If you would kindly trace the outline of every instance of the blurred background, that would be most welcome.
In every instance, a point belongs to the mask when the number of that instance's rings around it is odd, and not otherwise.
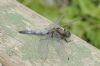
[[[61,21],[60,24],[63,28],[67,29],[73,33],[74,34],[85,40],[90,43],[94,46],[100,49],[100,0],[17,0],[21,3],[25,5],[35,11],[47,18],[53,21],[54,22],[56,22],[57,18],[63,15],[64,15],[64,16]],[[68,20],[72,20],[72,22],[71,22]],[[78,20],[75,20],[76,19]]]

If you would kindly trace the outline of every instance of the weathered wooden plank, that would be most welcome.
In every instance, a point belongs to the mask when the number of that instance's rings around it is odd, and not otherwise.
[[[64,43],[64,44],[66,51],[65,53],[60,52],[64,48],[60,47],[58,52],[61,53],[63,57],[59,56],[55,50],[55,49],[57,45],[57,42],[54,43],[54,45],[52,39],[49,43],[49,52],[47,57],[45,61],[41,59],[40,59],[39,55],[41,55],[42,54],[37,52],[38,46],[40,44],[44,45],[40,42],[38,41],[42,38],[46,38],[45,37],[37,36],[31,36],[19,34],[18,31],[21,30],[28,28],[30,28],[37,29],[37,28],[42,30],[43,29],[49,25],[54,23],[52,23],[52,22],[42,16],[26,7],[14,0],[3,0],[1,1],[0,2],[0,63],[5,66],[99,66],[100,64],[100,51],[96,48],[92,46],[83,40],[72,34],[71,38],[69,38],[73,41],[69,43]],[[66,54],[68,56],[65,56]],[[55,44],[56,46],[54,46]],[[63,55],[64,53],[65,55]],[[70,59],[67,59],[68,58]]]

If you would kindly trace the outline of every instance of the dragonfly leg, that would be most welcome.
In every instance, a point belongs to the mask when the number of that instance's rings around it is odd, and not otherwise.
[[[51,38],[55,37],[54,36],[54,32],[51,32]]]
[[[71,40],[64,38],[64,41],[68,43],[69,42],[71,42]]]

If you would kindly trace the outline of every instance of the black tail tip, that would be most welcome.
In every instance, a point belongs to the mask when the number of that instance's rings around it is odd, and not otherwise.
[[[25,31],[17,31],[20,33],[25,33]]]

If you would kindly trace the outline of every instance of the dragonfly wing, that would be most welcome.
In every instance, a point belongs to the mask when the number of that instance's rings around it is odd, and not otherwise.
[[[66,15],[61,15],[59,16],[58,16],[55,22],[57,25],[60,25],[60,23],[63,19],[65,16]]]
[[[67,51],[64,49],[66,48],[65,45],[61,39],[56,38],[54,41],[53,47],[54,45],[55,50],[59,56],[61,60],[65,61],[69,59],[68,54],[67,56]]]
[[[38,54],[41,60],[42,59],[44,61],[47,59],[48,55],[48,46],[49,42],[48,38],[44,38],[46,39],[41,39],[38,45]]]

